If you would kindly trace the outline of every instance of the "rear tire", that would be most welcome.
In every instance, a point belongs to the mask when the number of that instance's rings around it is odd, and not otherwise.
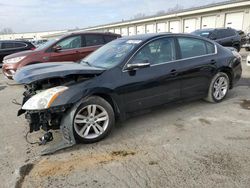
[[[213,78],[210,84],[207,97],[206,96],[205,100],[212,103],[218,103],[222,101],[226,96],[228,92],[230,84],[229,78],[227,74],[223,72],[218,72]]]
[[[115,123],[115,117],[114,112],[112,107],[107,101],[100,97],[96,96],[92,96],[88,98],[77,108],[77,109],[74,115],[73,124],[73,130],[75,138],[77,142],[86,143],[93,143],[101,140],[107,136],[108,136],[112,129]]]

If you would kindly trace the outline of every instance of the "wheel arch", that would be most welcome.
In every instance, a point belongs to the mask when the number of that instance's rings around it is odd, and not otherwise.
[[[117,119],[121,119],[122,115],[121,114],[120,108],[118,104],[112,95],[113,94],[101,92],[95,92],[93,93],[88,97],[93,96],[97,96],[102,98],[108,102],[112,107],[114,111],[115,115],[116,120]]]

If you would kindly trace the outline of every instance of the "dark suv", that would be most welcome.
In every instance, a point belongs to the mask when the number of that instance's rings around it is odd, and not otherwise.
[[[13,54],[5,57],[3,61],[3,67],[2,69],[4,74],[7,78],[12,79],[13,75],[15,74],[16,70],[22,68],[23,66],[40,63],[51,62],[61,62],[72,61],[76,62],[85,57],[103,45],[111,41],[122,36],[112,33],[90,32],[76,32],[78,33],[73,33],[63,36],[60,38],[51,40],[32,51],[27,51]]]
[[[35,47],[31,42],[18,40],[4,40],[0,41],[0,67],[2,67],[2,62],[4,57],[11,54],[22,51],[29,50],[34,50],[35,48]]]
[[[212,40],[214,40],[223,46],[236,48],[239,52],[241,48],[241,37],[238,32],[234,29],[230,28],[218,28],[216,29],[202,29],[192,32],[192,34],[208,38]]]

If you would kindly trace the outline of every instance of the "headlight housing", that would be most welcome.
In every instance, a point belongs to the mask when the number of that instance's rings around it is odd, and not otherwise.
[[[69,88],[65,86],[59,86],[57,87],[51,88],[41,92],[37,94],[32,97],[27,101],[25,103],[22,107],[23,110],[41,110],[48,109],[58,96],[66,90]]]
[[[19,56],[21,57],[12,58],[4,60],[3,63],[8,64],[14,64],[19,62],[25,58],[27,56]]]

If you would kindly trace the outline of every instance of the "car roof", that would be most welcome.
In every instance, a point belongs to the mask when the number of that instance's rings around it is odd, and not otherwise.
[[[67,37],[72,35],[87,34],[104,35],[108,35],[117,36],[122,36],[119,34],[108,32],[98,32],[86,31],[82,31],[80,32],[73,32],[62,36],[62,38]]]
[[[195,36],[191,34],[175,33],[171,33],[167,32],[169,33],[163,33],[147,34],[138,35],[130,36],[122,37],[121,40],[123,39],[124,41],[124,39],[127,40],[140,40],[145,41],[150,39],[159,37],[164,36],[183,36],[197,38],[201,38],[196,36]]]
[[[219,28],[207,28],[195,30],[196,31],[212,31],[217,30],[228,29],[235,30],[235,29],[228,27],[223,27]]]
[[[0,42],[18,42],[31,43],[31,42],[23,40],[0,40]]]

